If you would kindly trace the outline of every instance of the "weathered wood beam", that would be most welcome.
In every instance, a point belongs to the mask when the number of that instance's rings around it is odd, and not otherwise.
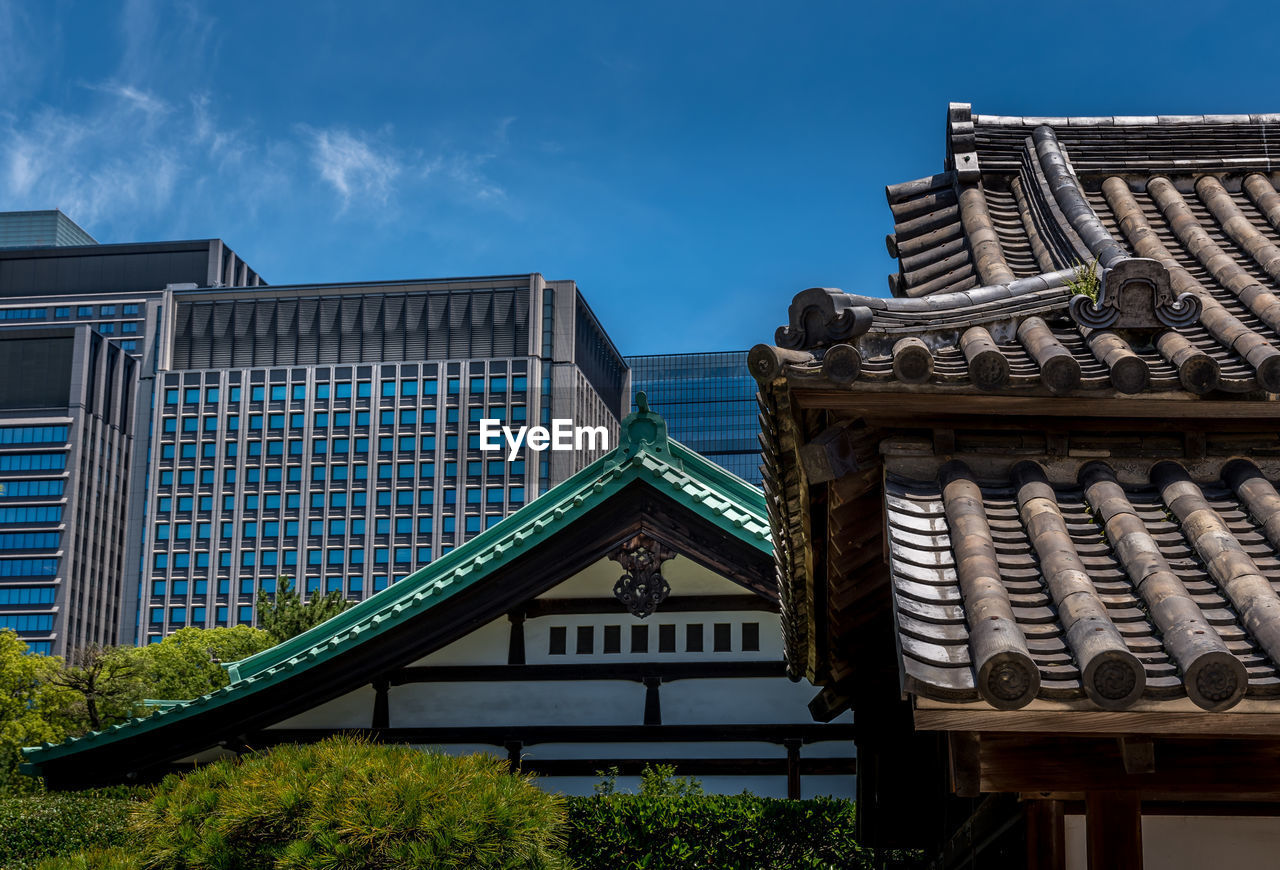
[[[1135,792],[1090,790],[1086,794],[1086,817],[1087,865],[1090,870],[1114,870],[1118,868],[1142,868],[1141,800]]]
[[[1064,802],[1059,800],[1032,800],[1025,803],[1027,831],[1027,867],[1036,870],[1066,870],[1065,809]]]
[[[730,741],[735,742],[760,742],[782,745],[785,740],[796,739],[805,744],[825,742],[848,742],[854,740],[854,726],[847,723],[825,724],[793,724],[657,725],[605,725],[599,726],[565,725],[442,726],[413,728],[357,729],[308,728],[266,729],[246,735],[251,746],[317,742],[331,736],[337,731],[356,734],[384,742],[436,745],[468,743],[501,746],[509,740],[518,740],[526,746],[549,743],[621,743]]]
[[[780,677],[785,675],[785,663],[778,661],[728,661],[707,660],[678,662],[587,662],[571,664],[479,665],[444,665],[405,667],[387,673],[392,686],[412,683],[461,682],[595,680],[625,680],[640,682],[651,677],[667,682],[683,679],[751,678]]]
[[[1103,735],[1146,734],[1197,737],[1265,737],[1280,734],[1280,711],[1243,713],[1234,711],[1228,716],[1218,713],[1173,711],[1149,712],[1108,712],[1076,709],[996,711],[973,707],[957,709],[952,704],[945,707],[917,707],[913,715],[917,730],[957,731],[999,731],[1024,734]]]

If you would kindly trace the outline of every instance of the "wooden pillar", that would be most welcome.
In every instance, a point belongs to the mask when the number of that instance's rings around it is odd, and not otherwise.
[[[384,679],[374,681],[375,698],[371,725],[372,729],[384,729],[389,727],[389,681]]]
[[[799,800],[801,796],[800,749],[802,742],[799,738],[789,738],[784,740],[787,754],[787,798],[793,800]]]
[[[1063,801],[1054,800],[1031,800],[1026,803],[1027,843],[1027,867],[1031,870],[1065,870],[1066,862],[1064,811]]]
[[[525,613],[521,608],[507,613],[510,624],[508,665],[522,665],[526,663],[524,629]]]
[[[1088,870],[1110,870],[1114,868],[1143,868],[1140,795],[1134,791],[1088,791],[1086,795],[1086,817]]]
[[[659,689],[661,682],[661,677],[644,677],[643,683],[646,688],[643,722],[646,725],[662,725]]]
[[[513,773],[519,772],[523,747],[523,742],[519,740],[508,740],[505,744],[509,769]]]

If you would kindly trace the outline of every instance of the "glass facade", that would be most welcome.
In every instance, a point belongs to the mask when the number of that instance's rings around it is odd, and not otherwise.
[[[514,429],[568,417],[579,425],[604,425],[615,444],[620,407],[610,406],[572,360],[576,287],[555,295],[537,276],[528,276],[525,288],[498,281],[453,282],[446,296],[437,287],[367,288],[360,296],[343,287],[316,288],[312,297],[292,304],[293,292],[255,294],[247,306],[238,295],[193,291],[174,298],[178,314],[171,339],[174,359],[202,363],[198,370],[159,372],[154,406],[138,640],[148,644],[184,626],[253,624],[258,589],[273,594],[282,575],[305,593],[338,591],[353,601],[372,595],[480,533],[599,456],[605,449],[573,451],[558,470],[542,452],[481,451],[480,422],[491,419]],[[616,353],[596,377],[620,397],[625,390],[625,365]],[[428,358],[433,347],[469,351],[469,358]],[[539,310],[545,300],[556,315],[531,322],[525,312]],[[222,321],[231,335],[206,347]],[[226,367],[205,367],[222,352],[234,363]],[[332,309],[334,326],[320,335],[322,317]],[[258,341],[260,321],[271,324],[266,341]],[[440,328],[422,330],[435,311]],[[327,355],[353,364],[318,364]],[[418,306],[421,321],[406,317]]]
[[[635,356],[627,357],[632,377],[631,393],[645,391],[651,408],[665,419],[671,437],[754,485],[761,486],[758,410],[756,400],[756,383],[749,373],[746,352],[715,352],[688,354]]]

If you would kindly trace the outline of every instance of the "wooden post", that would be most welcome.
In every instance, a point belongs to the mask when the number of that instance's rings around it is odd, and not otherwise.
[[[1143,867],[1141,826],[1141,801],[1138,793],[1133,791],[1088,791],[1086,795],[1086,827],[1088,870],[1114,870],[1118,868],[1132,868],[1139,870]]]
[[[509,769],[513,773],[519,773],[521,762],[521,755],[523,747],[523,742],[519,740],[508,740],[505,744]]]
[[[522,665],[526,663],[524,628],[525,614],[522,609],[517,609],[507,613],[510,624],[508,665]]]
[[[797,738],[789,738],[784,740],[787,754],[787,797],[791,800],[799,800],[801,796],[800,749],[802,741]]]
[[[389,727],[389,682],[385,679],[381,679],[374,682],[375,697],[371,725],[375,729],[384,729]]]
[[[643,724],[648,725],[662,725],[659,689],[661,682],[661,677],[654,677],[644,677],[643,682],[646,689]]]
[[[1061,800],[1033,800],[1026,803],[1027,843],[1027,869],[1032,870],[1065,870],[1066,864],[1064,806]]]

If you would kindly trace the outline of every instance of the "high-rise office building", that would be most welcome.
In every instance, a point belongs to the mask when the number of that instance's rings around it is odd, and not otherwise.
[[[282,574],[309,592],[339,590],[352,600],[366,597],[456,546],[571,475],[614,445],[627,400],[629,371],[572,281],[549,281],[533,274],[487,278],[359,284],[284,286],[252,290],[171,290],[165,294],[153,425],[140,642],[153,641],[180,627],[250,624],[257,589],[272,590]],[[604,427],[609,437],[581,450],[533,452],[481,451],[480,421],[488,419],[510,427],[550,426],[559,418],[580,427]]]
[[[0,248],[30,248],[96,245],[96,241],[85,231],[59,210],[0,212]]]
[[[260,278],[219,240],[95,246],[87,235],[63,237],[77,243],[44,245],[41,239],[16,232],[53,215],[54,223],[74,225],[58,212],[0,214],[0,239],[42,246],[0,250],[0,489],[0,627],[14,628],[36,651],[60,653],[89,643],[131,643],[134,639],[143,537],[143,510],[156,340],[170,287],[234,283],[259,284]]]
[[[726,352],[632,356],[626,358],[631,370],[633,392],[645,391],[651,407],[665,418],[670,436],[754,485],[761,485],[758,411],[756,400],[757,385],[747,369],[747,352]]]
[[[16,630],[34,651],[49,654],[88,644],[115,644],[123,603],[133,595],[126,578],[136,577],[125,565],[128,547],[127,513],[134,438],[138,360],[84,324],[0,328],[0,475],[0,627]]]

